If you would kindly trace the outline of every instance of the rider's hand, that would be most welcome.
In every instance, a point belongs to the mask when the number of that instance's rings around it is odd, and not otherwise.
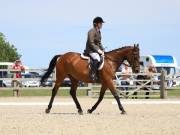
[[[98,52],[99,54],[104,55],[104,52],[103,51],[99,49]]]
[[[104,56],[104,52],[103,50],[101,55]]]

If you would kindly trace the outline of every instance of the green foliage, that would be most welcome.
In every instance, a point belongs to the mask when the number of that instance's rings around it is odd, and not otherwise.
[[[17,58],[21,57],[20,56],[17,51],[18,50],[14,47],[15,46],[11,44],[5,40],[5,38],[4,34],[0,32],[0,62],[14,62]]]

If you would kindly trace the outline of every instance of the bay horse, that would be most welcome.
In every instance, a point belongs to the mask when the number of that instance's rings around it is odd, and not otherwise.
[[[78,81],[82,81],[88,83],[94,83],[97,81],[93,81],[89,79],[89,65],[87,60],[81,58],[80,54],[78,53],[73,52],[69,52],[62,55],[56,55],[51,61],[49,65],[49,67],[47,71],[41,79],[41,83],[45,82],[46,80],[53,71],[53,70],[56,66],[56,79],[54,88],[52,89],[52,93],[50,101],[48,107],[44,112],[49,113],[52,107],[53,102],[59,88],[62,82],[65,78],[65,77],[69,77],[71,81],[70,95],[72,96],[73,100],[75,103],[79,114],[83,114],[83,112],[80,104],[76,96],[76,92],[78,85]],[[99,79],[98,83],[101,83],[101,88],[99,97],[97,101],[92,108],[87,111],[88,113],[92,113],[97,107],[102,100],[104,96],[106,90],[109,89],[116,100],[119,108],[121,112],[121,114],[126,114],[126,112],[123,107],[120,101],[120,98],[116,91],[116,89],[114,85],[113,80],[115,78],[115,74],[119,67],[123,62],[125,60],[127,60],[132,68],[132,69],[134,73],[138,73],[140,71],[139,52],[139,45],[134,44],[134,46],[128,46],[113,50],[105,53],[104,58],[104,64],[103,68],[99,71],[98,72]]]

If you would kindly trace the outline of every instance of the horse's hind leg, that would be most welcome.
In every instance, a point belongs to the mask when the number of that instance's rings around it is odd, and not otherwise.
[[[77,110],[78,108],[78,112],[81,116],[83,113],[83,112],[79,102],[77,98],[76,93],[78,85],[78,80],[77,80],[71,76],[69,76],[72,84],[71,85],[70,94],[72,97],[76,105]]]
[[[89,108],[87,112],[89,113],[92,113],[97,107],[102,100],[104,96],[105,92],[107,88],[106,86],[102,86],[101,88],[100,95],[97,102],[95,104],[90,110]]]
[[[61,84],[65,77],[60,77],[62,78],[58,78],[56,81],[54,88],[52,89],[52,93],[50,101],[48,107],[45,111],[47,113],[49,113],[52,107],[53,102],[59,88]]]

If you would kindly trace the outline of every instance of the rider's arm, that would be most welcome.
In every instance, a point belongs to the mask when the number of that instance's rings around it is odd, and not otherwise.
[[[99,48],[100,49],[94,42],[95,36],[95,32],[92,30],[91,29],[88,33],[88,37],[90,48],[92,48],[94,51],[98,52]]]
[[[104,51],[105,50],[101,42],[100,41],[100,45],[99,45],[101,50]]]

